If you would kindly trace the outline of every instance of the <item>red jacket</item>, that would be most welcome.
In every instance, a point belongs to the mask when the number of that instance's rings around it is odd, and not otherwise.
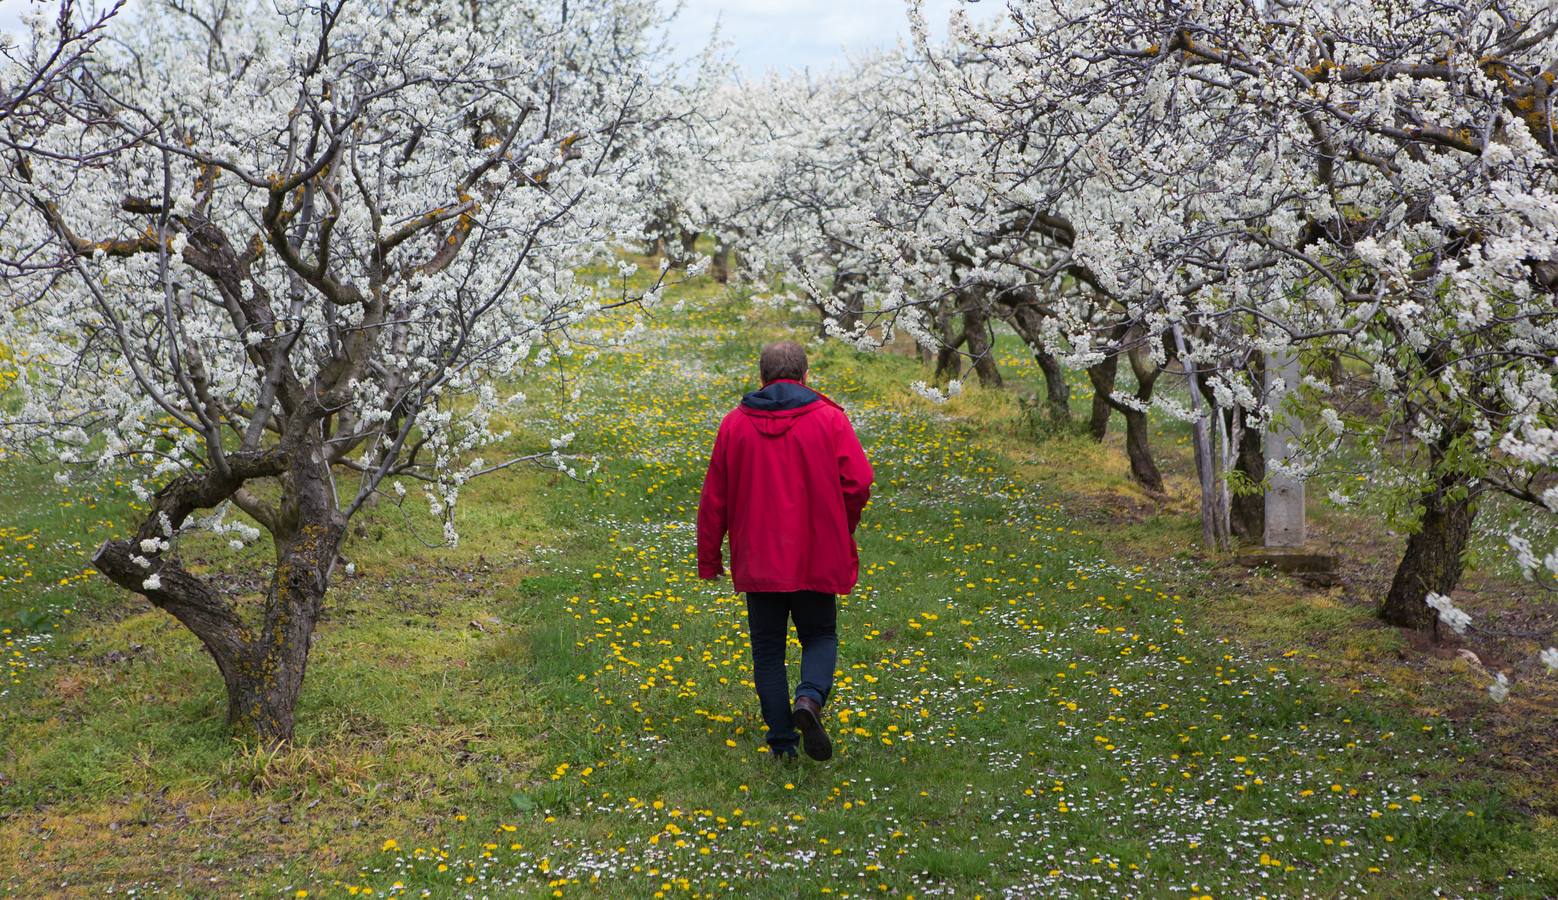
[[[699,578],[711,579],[723,574],[722,541],[728,530],[733,586],[737,592],[810,590],[847,595],[858,578],[858,551],[852,536],[870,493],[873,471],[845,413],[837,403],[795,381],[780,378],[747,395],[720,423],[703,487],[697,518],[697,557]]]

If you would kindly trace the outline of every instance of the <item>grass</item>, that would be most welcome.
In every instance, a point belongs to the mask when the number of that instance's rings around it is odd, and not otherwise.
[[[1237,596],[1220,596],[1218,562],[1195,555],[1182,472],[1169,471],[1171,500],[1148,500],[1127,483],[1118,449],[1064,436],[1035,443],[1010,394],[976,387],[935,408],[902,387],[922,374],[915,360],[815,346],[812,380],[848,408],[877,470],[877,488],[861,529],[861,586],[840,603],[840,669],[827,713],[838,751],[831,763],[778,768],[763,750],[739,595],[694,577],[692,521],[713,426],[752,379],[757,344],[788,332],[781,311],[753,312],[707,281],[681,289],[688,308],[656,315],[644,339],[580,371],[576,403],[537,386],[513,419],[515,453],[574,430],[573,452],[600,460],[600,470],[577,481],[539,469],[510,469],[463,492],[457,549],[427,548],[437,529],[422,510],[384,505],[365,513],[345,550],[358,573],[335,584],[313,651],[293,750],[267,755],[229,742],[215,668],[172,619],[81,574],[89,502],[129,514],[125,497],[54,494],[45,469],[6,463],[4,489],[32,504],[7,524],[5,562],[34,573],[0,584],[0,619],[72,602],[27,648],[0,703],[0,860],[0,892],[86,894],[111,889],[173,894],[533,896],[1184,895],[1549,895],[1558,888],[1550,838],[1526,815],[1514,781],[1480,762],[1486,738],[1476,727],[1331,678],[1307,641],[1316,629],[1348,630],[1360,673],[1395,632],[1363,630],[1352,607],[1294,595],[1291,584],[1251,576]],[[183,551],[215,572],[241,572],[265,553],[194,541]],[[1007,341],[1001,367],[1019,385],[1035,372]],[[1153,436],[1171,459],[1185,437],[1173,424]]]

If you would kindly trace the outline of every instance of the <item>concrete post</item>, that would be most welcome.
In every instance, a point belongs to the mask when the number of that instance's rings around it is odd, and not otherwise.
[[[1264,433],[1263,445],[1267,466],[1267,487],[1264,497],[1265,520],[1263,542],[1266,548],[1298,548],[1304,546],[1306,539],[1304,483],[1302,479],[1275,471],[1273,463],[1292,465],[1302,435],[1301,426],[1294,418],[1281,418]],[[1290,347],[1267,355],[1265,369],[1265,389],[1269,404],[1273,397],[1273,388],[1279,378],[1288,393],[1296,392],[1300,381],[1300,370],[1297,352]]]

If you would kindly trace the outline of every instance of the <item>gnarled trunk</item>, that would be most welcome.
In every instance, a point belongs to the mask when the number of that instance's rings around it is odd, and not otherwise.
[[[994,359],[992,335],[987,311],[984,305],[984,287],[977,285],[967,285],[958,289],[954,305],[943,301],[938,311],[937,320],[942,340],[938,350],[935,374],[938,380],[960,377],[963,373],[959,349],[964,346],[982,386],[1001,387],[1002,379]],[[953,330],[955,318],[961,320],[961,329],[954,334]]]
[[[1162,478],[1151,454],[1149,442],[1149,421],[1144,409],[1137,409],[1121,404],[1119,407],[1127,422],[1126,447],[1131,466],[1132,477],[1150,491],[1161,493],[1164,489]],[[1145,348],[1138,346],[1129,351],[1128,358],[1137,382],[1135,397],[1139,405],[1144,407],[1151,399],[1155,383],[1162,371],[1150,358]]]
[[[1064,369],[1057,358],[1045,349],[1042,323],[1044,316],[1036,302],[1011,304],[1007,319],[1033,354],[1041,370],[1045,381],[1046,405],[1050,419],[1057,424],[1067,424],[1071,421],[1070,400],[1070,388],[1066,380]]]
[[[1449,595],[1458,583],[1463,570],[1465,552],[1477,511],[1475,499],[1460,476],[1446,474],[1422,498],[1424,512],[1420,526],[1409,538],[1403,555],[1379,612],[1382,619],[1393,625],[1417,629],[1436,627],[1437,613],[1424,602],[1430,592]]]
[[[1045,380],[1046,390],[1046,403],[1051,420],[1058,424],[1069,424],[1071,420],[1070,399],[1070,388],[1066,380],[1064,369],[1055,356],[1042,350],[1035,350],[1034,354]]]
[[[320,615],[329,579],[345,530],[345,518],[328,513],[304,524],[277,549],[277,568],[264,613],[264,630],[259,644],[253,648],[252,671],[229,685],[229,722],[236,736],[251,735],[268,747],[292,739],[293,715],[300,692],[315,627]]]
[[[1148,437],[1149,421],[1145,412],[1121,406],[1120,410],[1126,419],[1126,433],[1125,444],[1130,466],[1131,477],[1146,489],[1155,493],[1163,493],[1164,487],[1161,475],[1152,456]]]
[[[696,241],[700,236],[700,232],[682,230],[678,229],[677,240],[679,247],[679,254],[673,261],[673,265],[679,268],[687,265],[694,259]]]
[[[1117,354],[1111,354],[1102,361],[1088,368],[1087,373],[1094,390],[1088,428],[1089,435],[1096,441],[1102,441],[1106,435],[1110,418],[1114,407],[1111,398],[1117,378],[1119,358]]]
[[[228,721],[234,734],[271,748],[292,739],[294,715],[312,639],[332,570],[346,532],[347,516],[338,508],[318,428],[288,430],[279,449],[229,456],[225,471],[192,473],[174,481],[159,491],[135,539],[105,541],[93,558],[98,570],[119,586],[145,596],[152,604],[172,614],[199,639],[218,667],[228,696]],[[234,603],[208,580],[185,569],[175,554],[151,543],[168,541],[196,509],[214,507],[230,499],[255,516],[273,536],[276,562],[263,608],[252,626]],[[244,486],[250,478],[277,478],[282,484],[281,502],[273,507],[248,494]]]
[[[732,259],[732,250],[727,242],[721,241],[716,246],[712,259],[711,266],[712,276],[717,283],[727,284],[730,278]]]
[[[306,523],[278,546],[276,569],[257,631],[246,623],[231,602],[206,580],[188,572],[174,559],[161,559],[144,569],[134,559],[143,556],[134,542],[125,540],[105,542],[93,559],[100,571],[123,587],[143,594],[155,605],[175,616],[199,638],[219,669],[227,694],[227,720],[233,735],[272,748],[292,739],[295,707],[299,697],[314,630],[321,611],[331,569],[344,533],[344,521],[327,520]],[[155,571],[157,587],[146,588],[146,579]]]
[[[963,310],[964,330],[975,370],[982,385],[988,387],[1001,387],[1002,379],[994,358],[993,343],[988,317],[981,303],[981,298],[971,289]]]
[[[1095,440],[1101,440],[1106,430],[1109,410],[1120,412],[1126,421],[1125,446],[1130,465],[1131,477],[1148,490],[1158,494],[1164,491],[1164,484],[1150,449],[1150,424],[1146,411],[1116,400],[1113,395],[1118,368],[1119,353],[1114,353],[1102,362],[1088,369],[1095,390],[1093,416],[1090,428]],[[1125,351],[1137,382],[1135,397],[1141,407],[1150,401],[1155,383],[1162,370],[1150,360],[1144,347],[1136,347]],[[1100,415],[1100,403],[1104,411]]]

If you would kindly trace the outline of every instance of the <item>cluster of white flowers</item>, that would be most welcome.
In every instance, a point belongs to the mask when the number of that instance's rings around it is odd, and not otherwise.
[[[1464,634],[1471,621],[1470,615],[1457,607],[1449,597],[1431,591],[1425,598],[1425,602],[1437,612],[1439,620],[1457,634]]]
[[[922,380],[913,381],[908,386],[914,393],[933,403],[942,404],[962,393],[962,385],[960,381],[954,379],[947,384],[945,391],[930,385]]]

